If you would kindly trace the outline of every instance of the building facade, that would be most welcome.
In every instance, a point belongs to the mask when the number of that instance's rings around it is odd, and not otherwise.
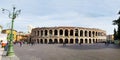
[[[41,43],[45,44],[54,43],[62,44],[63,43],[73,44],[84,43],[94,43],[106,41],[106,31],[98,29],[93,28],[89,28],[77,27],[43,27],[39,28],[36,28],[32,29],[31,35],[29,39],[29,42]]]
[[[11,29],[4,29],[6,30],[2,30],[2,34],[3,33],[7,34],[7,40],[9,40],[10,39]],[[15,30],[13,30],[13,41],[17,41],[16,40],[17,31]]]

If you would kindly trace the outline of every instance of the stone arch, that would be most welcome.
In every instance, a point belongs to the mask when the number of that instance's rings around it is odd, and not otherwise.
[[[49,30],[49,35],[51,36],[53,34],[52,30]]]
[[[74,41],[73,39],[70,39],[70,44],[75,42]]]
[[[85,33],[85,37],[87,37],[87,31],[83,32]]]
[[[53,43],[52,39],[49,39],[49,44],[52,44]]]
[[[97,37],[97,33],[96,31],[96,35]]]
[[[40,43],[43,44],[43,39],[42,40],[41,38]]]
[[[89,31],[89,37],[91,37],[91,31]]]
[[[83,43],[83,39],[80,39],[80,43]]]
[[[48,31],[46,29],[45,32],[45,36],[47,36]]]
[[[60,44],[63,43],[63,39],[59,39],[59,42]]]
[[[93,33],[93,38],[95,36],[95,32],[93,30],[92,35]]]
[[[56,39],[54,39],[54,43],[58,43],[58,40]]]
[[[89,39],[89,43],[92,43],[91,40],[92,39]]]
[[[78,36],[78,29],[75,29],[75,36]]]
[[[41,36],[43,36],[43,30],[41,30]]]
[[[70,30],[70,36],[73,36],[73,30]]]
[[[85,41],[86,44],[88,42],[86,38]]]
[[[80,30],[80,36],[83,36],[83,30]]]
[[[37,32],[37,36],[39,36],[39,29]]]
[[[79,39],[77,37],[75,40],[75,43],[79,43]]]
[[[65,43],[68,43],[68,39],[65,39]]]
[[[68,30],[66,28],[65,32],[65,36],[68,36]]]
[[[47,39],[45,39],[44,42],[46,45],[48,43]]]
[[[60,35],[63,35],[63,30],[61,28],[59,31]]]
[[[56,30],[54,30],[54,35],[58,35],[58,31]]]

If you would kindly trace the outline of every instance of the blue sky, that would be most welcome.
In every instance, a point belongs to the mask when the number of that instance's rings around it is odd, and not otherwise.
[[[20,15],[15,19],[14,29],[16,29],[18,31],[22,31],[27,32],[28,30],[28,26],[31,25],[35,27],[40,27],[63,26],[74,26],[81,27],[94,28],[98,28],[104,30],[106,30],[107,34],[113,34],[113,29],[117,27],[117,26],[112,25],[112,21],[118,18],[119,15],[117,14],[120,9],[120,0],[0,0],[0,8],[5,8],[9,10],[12,10],[12,6],[14,6],[14,4],[17,8],[22,10]],[[1,10],[0,13],[0,25],[2,25],[4,29],[10,28],[10,26],[11,20],[8,18],[7,13],[3,14]]]

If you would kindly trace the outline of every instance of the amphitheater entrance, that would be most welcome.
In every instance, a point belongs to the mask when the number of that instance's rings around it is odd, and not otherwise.
[[[73,39],[70,39],[70,44],[73,44]]]
[[[59,40],[61,45],[63,43],[63,39],[62,39]]]
[[[58,40],[56,39],[54,39],[54,43],[58,43]]]
[[[75,42],[75,43],[79,43],[77,42],[79,41],[76,37]]]
[[[47,44],[47,40],[46,38],[44,43]]]
[[[65,43],[68,43],[68,39],[65,39]]]
[[[80,43],[83,43],[83,39],[80,39]]]
[[[42,40],[41,38],[40,43],[43,44],[43,39]]]
[[[86,44],[88,42],[86,38],[85,41]]]
[[[91,39],[89,39],[89,43],[91,43]]]
[[[52,44],[53,43],[52,39],[49,39],[49,44]]]

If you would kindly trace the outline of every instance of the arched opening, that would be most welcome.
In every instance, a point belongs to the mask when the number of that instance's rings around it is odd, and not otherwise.
[[[65,36],[68,36],[68,30],[65,30]]]
[[[54,43],[58,43],[58,40],[56,39],[54,39]]]
[[[38,45],[40,43],[38,38],[37,41]]]
[[[95,36],[95,32],[93,30],[92,35],[93,33],[93,38]]]
[[[65,43],[68,43],[68,39],[65,39]]]
[[[45,30],[45,36],[47,36],[47,32],[49,31]]]
[[[91,37],[91,31],[89,31],[89,37]]]
[[[83,30],[80,30],[80,36],[83,36]]]
[[[43,36],[43,30],[41,30],[41,36]]]
[[[73,42],[73,39],[70,39],[70,44],[74,43]]]
[[[80,43],[83,43],[83,39],[80,39]]]
[[[89,43],[91,43],[91,39],[89,39]]]
[[[63,35],[63,30],[62,29],[59,31],[60,35]]]
[[[85,31],[85,37],[87,37],[87,31]]]
[[[87,39],[85,39],[85,43],[87,43]]]
[[[59,40],[61,45],[63,43],[63,39],[62,39]]]
[[[49,44],[52,44],[53,43],[52,39],[49,39]]]
[[[75,29],[75,36],[78,36],[78,29]]]
[[[73,30],[70,30],[70,36],[73,36]]]
[[[58,35],[58,31],[56,30],[54,30],[54,35]]]
[[[77,42],[79,41],[76,37],[75,42],[75,43],[79,43]]]
[[[98,33],[96,31],[96,37]]]
[[[43,44],[43,39],[42,40],[41,38],[40,43]]]
[[[49,34],[51,37],[52,33],[52,30],[49,30]]]
[[[46,38],[44,43],[47,44],[47,40]]]
[[[39,30],[37,33],[37,36],[39,36]]]

